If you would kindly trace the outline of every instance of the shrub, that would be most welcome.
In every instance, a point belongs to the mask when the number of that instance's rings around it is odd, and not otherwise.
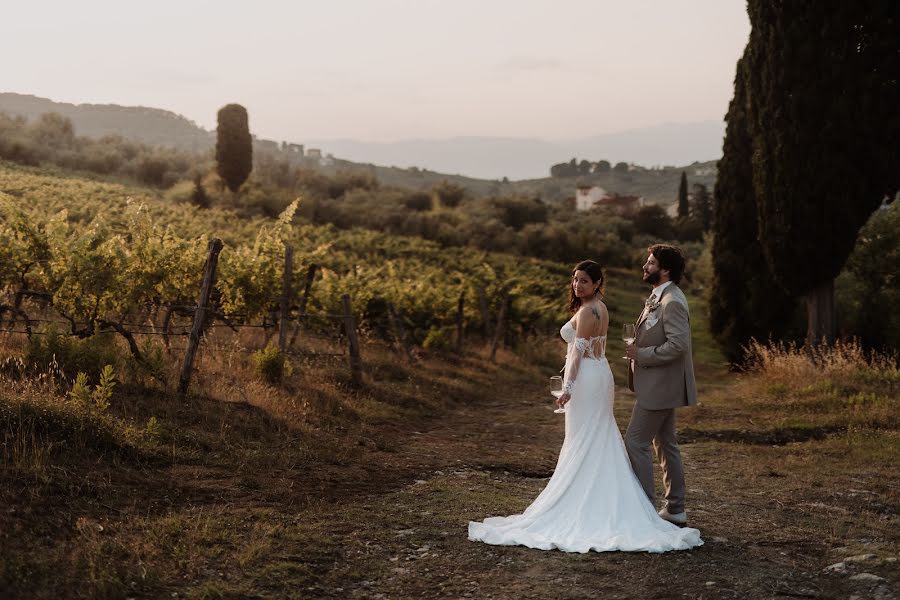
[[[162,187],[164,183],[168,165],[166,161],[160,158],[154,157],[145,157],[140,162],[137,169],[137,179],[146,184],[158,187]]]
[[[433,186],[431,192],[436,201],[441,207],[448,208],[454,208],[458,206],[466,196],[466,189],[459,185],[453,183],[443,179],[441,182]]]
[[[900,303],[900,289],[896,266],[900,260],[900,202],[895,200],[891,205],[873,213],[868,222],[860,231],[855,247],[836,283],[835,297],[842,333],[860,337],[868,348],[887,349],[900,347],[900,317],[894,307]]]
[[[43,335],[31,336],[26,343],[23,359],[25,364],[33,365],[36,370],[43,372],[57,371],[67,379],[74,379],[78,373],[84,373],[88,379],[99,380],[104,367],[108,365],[118,365],[121,358],[112,333],[103,333],[82,339],[67,335],[52,330]]]
[[[413,192],[404,199],[404,204],[408,209],[418,211],[427,211],[432,209],[432,197],[428,194],[424,192]]]
[[[177,204],[187,203],[191,202],[195,187],[191,181],[187,180],[182,180],[171,187],[164,193],[164,199],[169,202]]]
[[[696,218],[692,217],[679,217],[674,224],[675,237],[679,240],[684,241],[699,241],[703,239],[704,231],[702,222]]]
[[[647,205],[640,208],[634,219],[635,228],[639,232],[648,234],[652,236],[664,239],[672,238],[673,228],[672,220],[666,212],[664,208],[658,205]]]
[[[116,384],[115,373],[111,365],[105,365],[101,372],[99,383],[95,387],[91,395],[91,398],[94,404],[100,411],[104,411],[109,407],[112,396],[113,389]]]
[[[162,432],[162,427],[158,420],[155,416],[151,416],[148,420],[144,429],[145,434],[151,439],[155,439],[159,438]]]
[[[445,351],[449,350],[451,347],[450,341],[446,333],[441,329],[435,326],[432,326],[427,333],[422,345],[424,349],[428,350]]]
[[[72,399],[78,403],[87,407],[94,406],[101,412],[105,411],[109,408],[113,390],[116,384],[115,373],[111,365],[105,365],[101,371],[99,383],[91,391],[87,375],[83,372],[79,372],[75,379],[71,390],[68,395]]]
[[[538,199],[504,198],[494,198],[491,203],[500,211],[500,218],[504,224],[517,230],[521,229],[528,224],[541,223],[546,223],[548,216],[548,207]]]
[[[379,183],[377,178],[372,174],[367,172],[343,170],[336,173],[334,177],[328,180],[327,189],[328,196],[332,198],[337,198],[344,195],[349,191],[357,189],[372,191],[379,189]]]
[[[68,394],[69,397],[76,402],[82,405],[88,405],[90,400],[90,389],[87,377],[85,373],[79,372],[74,381],[71,389]]]
[[[167,375],[167,363],[164,351],[160,345],[147,340],[140,346],[141,360],[137,360],[133,355],[129,354],[124,364],[129,381],[138,382],[142,383],[146,385],[149,379],[154,379],[159,382],[165,383]]]
[[[266,381],[272,384],[277,384],[281,382],[292,373],[293,369],[291,364],[286,355],[283,354],[276,345],[270,344],[265,348],[254,353],[252,356],[253,365],[256,373]]]

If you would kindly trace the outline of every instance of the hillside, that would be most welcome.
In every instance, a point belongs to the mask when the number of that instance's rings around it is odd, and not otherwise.
[[[715,183],[716,161],[700,162],[682,167],[664,167],[653,169],[638,167],[627,173],[608,172],[572,177],[554,178],[550,177],[516,181],[487,180],[436,172],[428,169],[388,167],[367,164],[363,165],[339,159],[330,166],[321,168],[325,173],[334,174],[343,169],[364,171],[372,174],[385,185],[427,190],[436,184],[445,180],[464,187],[476,196],[493,196],[516,195],[531,198],[540,198],[547,203],[557,203],[574,196],[577,184],[597,185],[608,191],[624,195],[643,196],[650,203],[671,206],[676,202],[678,188],[682,171],[687,174],[689,185],[696,183],[706,185],[711,191]]]
[[[513,181],[479,178],[456,173],[441,173],[433,169],[403,165],[416,157],[424,164],[445,150],[470,160],[509,162],[511,156],[533,145],[527,140],[507,140],[474,138],[457,149],[452,141],[435,141],[403,146],[397,162],[378,165],[365,161],[348,160],[337,149],[344,148],[353,155],[353,145],[340,144],[322,149],[327,153],[338,154],[338,158],[324,164],[314,160],[304,159],[295,152],[283,150],[280,144],[270,140],[255,139],[255,153],[296,164],[300,163],[333,174],[340,170],[366,171],[373,174],[385,185],[427,190],[444,179],[465,187],[476,196],[503,195],[521,195],[556,202],[574,195],[574,187],[582,178],[542,178]],[[153,108],[110,105],[61,103],[33,96],[0,92],[0,111],[33,119],[46,112],[56,112],[70,119],[77,135],[92,137],[116,135],[151,145],[173,147],[192,152],[206,153],[214,146],[215,134],[172,112]],[[650,202],[667,205],[674,202],[681,170],[686,170],[691,182],[701,183],[711,188],[714,182],[714,160],[685,167],[637,168],[627,174],[608,173],[588,176],[585,180],[622,195],[645,196]],[[596,153],[608,147],[611,160],[615,153],[612,148],[590,138],[573,141],[570,148],[580,158],[595,160],[604,157]],[[551,164],[571,158],[564,147],[557,144],[541,150],[539,161],[548,174]],[[619,134],[604,141],[627,147],[628,135]],[[647,145],[646,132],[634,132],[633,138]],[[461,167],[468,165],[476,172],[477,162],[462,162]],[[666,135],[673,137],[672,128],[662,128]],[[696,175],[697,169],[705,174]]]
[[[0,93],[0,111],[13,115],[20,115],[32,120],[47,112],[57,113],[71,120],[78,136],[97,137],[115,135],[152,145],[173,147],[194,152],[204,152],[215,145],[215,136],[184,117],[173,112],[154,108],[142,107],[128,107],[110,104],[74,104],[54,101],[34,96],[11,93]]]
[[[120,338],[108,335],[68,341],[52,334],[25,336],[20,322],[4,322],[0,343],[0,598],[498,598],[642,598],[678,596],[713,598],[889,598],[900,590],[896,564],[898,553],[898,371],[894,357],[870,357],[852,343],[810,359],[801,352],[758,348],[754,371],[731,374],[709,336],[702,296],[689,292],[699,406],[679,412],[679,441],[685,459],[690,523],[701,530],[705,544],[691,552],[570,554],[472,543],[465,538],[467,521],[522,511],[547,484],[563,440],[565,421],[553,413],[546,382],[561,366],[564,347],[556,332],[565,314],[566,265],[470,250],[449,250],[421,240],[299,224],[293,233],[300,266],[313,257],[327,267],[314,284],[311,306],[322,321],[337,308],[328,299],[346,291],[357,301],[382,293],[394,300],[412,331],[412,351],[379,337],[369,302],[355,304],[362,328],[363,385],[350,385],[345,344],[337,326],[314,329],[306,318],[284,378],[275,383],[256,365],[269,336],[257,321],[208,329],[190,393],[182,399],[172,391],[181,364],[183,335],[170,346],[149,334],[140,346],[155,372],[133,362]],[[272,240],[258,234],[275,220],[242,218],[232,210],[202,209],[163,201],[157,190],[90,180],[70,173],[0,164],[0,288],[9,296],[24,280],[38,290],[57,285],[51,300],[25,301],[24,308],[36,318],[49,302],[83,301],[85,311],[132,296],[135,268],[155,250],[179,266],[204,232],[226,235],[222,272],[229,286],[247,289],[257,280],[270,300],[281,279],[275,264],[253,249]],[[468,276],[510,282],[518,318],[493,359],[478,309],[465,312],[465,344],[457,351],[440,332],[455,316],[457,294]],[[616,382],[615,418],[624,429],[634,398],[624,387],[627,365],[618,331],[638,313],[647,291],[634,267],[606,272],[611,334],[607,354]],[[77,392],[70,369],[96,366],[115,363],[116,386]],[[138,315],[153,322],[155,297],[137,299]],[[42,251],[40,262],[20,260],[28,246]],[[156,291],[169,288],[166,268],[153,283]],[[419,333],[430,321],[439,325],[424,343]]]
[[[574,197],[576,185],[583,184],[596,185],[608,191],[624,195],[642,196],[650,203],[670,206],[676,203],[678,189],[682,172],[686,173],[689,185],[701,184],[712,190],[715,183],[715,160],[703,163],[696,163],[682,167],[664,167],[656,169],[647,169],[637,166],[625,174],[612,171],[575,177],[538,179],[515,182],[511,185],[517,194],[530,197],[540,197],[546,201],[553,201]]]

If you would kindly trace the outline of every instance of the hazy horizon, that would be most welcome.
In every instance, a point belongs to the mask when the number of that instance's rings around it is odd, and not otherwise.
[[[469,0],[449,4],[434,0],[337,0],[331,3],[262,1],[249,10],[236,3],[161,1],[141,8],[139,17],[127,6],[107,0],[89,0],[56,6],[51,13],[42,5],[20,4],[8,9],[6,22],[17,26],[0,38],[0,51],[15,57],[3,75],[6,90],[65,102],[157,107],[181,114],[207,129],[214,129],[216,110],[229,101],[246,105],[255,135],[275,140],[350,139],[371,142],[464,137],[495,137],[557,141],[673,123],[722,120],[730,100],[735,65],[750,33],[744,2],[694,0],[677,6],[643,1],[627,4],[581,0],[496,1],[486,5]]]

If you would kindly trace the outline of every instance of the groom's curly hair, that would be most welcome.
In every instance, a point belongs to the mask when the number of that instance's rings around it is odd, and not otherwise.
[[[664,244],[654,244],[647,249],[658,261],[661,269],[669,270],[669,278],[673,283],[679,284],[685,269],[685,258],[681,249],[675,246]]]
[[[591,278],[592,282],[600,284],[597,293],[601,299],[603,297],[605,278],[603,274],[601,266],[596,262],[592,260],[584,260],[576,265],[572,271],[572,277],[579,270],[583,271]],[[576,312],[582,305],[582,300],[576,296],[570,280],[569,289],[569,294],[570,302],[569,307],[572,312]]]

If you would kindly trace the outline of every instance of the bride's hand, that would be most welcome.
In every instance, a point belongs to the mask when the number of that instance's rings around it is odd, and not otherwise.
[[[570,393],[565,392],[557,399],[557,403],[558,407],[562,408],[570,401],[571,397]]]

